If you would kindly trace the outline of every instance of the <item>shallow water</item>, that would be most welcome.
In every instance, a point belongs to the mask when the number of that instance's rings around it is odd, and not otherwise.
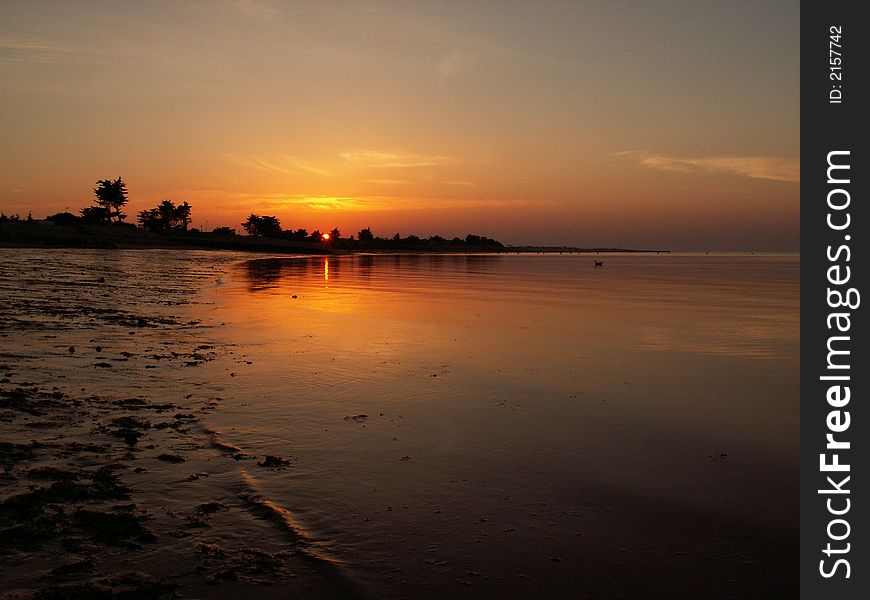
[[[106,393],[149,391],[176,397],[191,392],[213,403],[189,435],[235,448],[239,457],[274,455],[290,460],[288,468],[266,469],[247,459],[215,463],[202,459],[216,446],[199,441],[200,468],[215,471],[208,488],[172,488],[172,495],[206,494],[246,505],[253,520],[303,545],[317,560],[332,565],[357,593],[378,597],[637,597],[764,597],[796,587],[799,390],[799,258],[786,256],[613,255],[598,269],[589,255],[399,255],[264,259],[219,253],[35,251],[3,251],[2,291],[15,299],[0,314],[5,329],[27,338],[19,359],[36,379],[58,374]],[[191,368],[145,369],[150,349],[138,348],[125,377],[109,377],[65,348],[81,331],[157,347],[162,341],[212,345],[211,355]],[[88,282],[104,268],[122,282],[125,314],[134,320],[121,325],[73,302],[69,317],[41,299],[54,272],[80,273]],[[165,313],[164,301],[172,303],[173,321],[128,336],[137,318]],[[222,542],[251,536],[250,524],[220,523]],[[68,275],[59,279],[77,295],[90,284]],[[270,538],[244,541],[269,551]],[[63,339],[37,341],[42,329]]]
[[[797,514],[799,261],[793,257],[611,256],[597,269],[589,256],[398,256],[253,260],[237,267],[215,297],[214,318],[228,323],[227,341],[245,340],[246,358],[233,379],[234,400],[213,417],[229,439],[253,453],[293,454],[294,470],[263,484],[266,496],[286,500],[332,555],[378,591],[439,595],[446,585],[489,587],[496,593],[530,593],[543,587],[569,595],[581,579],[593,594],[600,587],[588,578],[600,568],[591,548],[602,548],[607,578],[653,570],[664,534],[644,524],[668,507],[687,513],[687,523],[720,519],[740,524],[742,535],[767,529],[794,541]],[[717,549],[700,541],[685,552],[739,552],[727,542]],[[777,560],[795,558],[795,548],[785,548]],[[611,552],[629,554],[618,568]]]

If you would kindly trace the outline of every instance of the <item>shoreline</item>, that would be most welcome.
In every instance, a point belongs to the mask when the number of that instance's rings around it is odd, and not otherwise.
[[[450,254],[473,253],[500,254],[588,254],[613,253],[670,254],[670,249],[640,249],[612,247],[537,246],[533,245],[479,246],[466,244],[434,246],[407,244],[390,247],[383,244],[352,245],[346,240],[340,240],[334,245],[317,242],[303,242],[285,239],[193,232],[165,237],[145,231],[128,224],[103,226],[93,225],[49,225],[42,221],[0,224],[0,248],[87,249],[122,249],[126,250],[151,249],[191,249],[324,255],[369,253],[376,254],[416,253],[423,254]]]

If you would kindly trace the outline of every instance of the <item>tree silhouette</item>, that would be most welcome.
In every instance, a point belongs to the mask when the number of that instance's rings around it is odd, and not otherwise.
[[[121,210],[128,200],[126,185],[119,176],[117,179],[113,180],[106,179],[97,181],[97,186],[94,190],[97,207],[105,209],[108,215],[107,222],[113,219],[118,222],[123,220],[127,217]]]
[[[485,237],[472,234],[468,234],[465,239],[465,245],[494,248],[501,248],[503,247],[502,243],[496,240]]]
[[[191,206],[186,202],[176,206],[170,199],[164,199],[157,207],[141,211],[138,216],[138,221],[143,228],[158,232],[167,234],[173,231],[181,231],[186,232],[191,218]]]
[[[268,215],[260,216],[252,213],[242,224],[242,226],[249,236],[280,237],[282,231],[279,219],[277,217]]]
[[[187,232],[191,219],[191,211],[192,207],[185,201],[176,208],[176,217],[178,220],[180,228],[183,232]]]
[[[101,223],[105,223],[109,222],[111,216],[109,210],[100,206],[95,206],[91,207],[88,207],[81,209],[80,213],[84,222],[90,224]]]
[[[292,240],[304,241],[308,238],[308,234],[307,230],[303,228],[300,228],[295,231],[287,231],[287,237]]]
[[[168,199],[163,199],[156,209],[160,220],[167,232],[172,229],[175,224],[176,208],[173,202]]]
[[[338,229],[337,227],[332,229],[330,233],[331,241],[335,242],[341,239],[341,234],[339,228]]]
[[[159,208],[153,208],[151,209],[143,210],[138,215],[137,220],[142,228],[153,231],[163,231],[164,229],[161,219]]]
[[[375,239],[372,233],[371,228],[367,227],[362,229],[358,232],[357,237],[360,243],[366,244],[370,243]]]
[[[258,215],[252,213],[242,224],[242,226],[246,233],[250,236],[254,236],[258,234],[257,228],[257,224],[260,218]]]

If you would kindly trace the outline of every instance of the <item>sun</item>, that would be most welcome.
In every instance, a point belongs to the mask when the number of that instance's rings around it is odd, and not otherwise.
[[[321,238],[323,242],[327,242],[330,241],[331,237],[331,234],[329,233],[323,233],[321,236]]]

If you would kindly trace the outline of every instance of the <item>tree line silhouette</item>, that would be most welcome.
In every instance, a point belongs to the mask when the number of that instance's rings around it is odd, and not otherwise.
[[[138,216],[138,221],[143,228],[153,231],[163,233],[169,233],[175,231],[187,232],[191,218],[191,207],[186,201],[181,204],[176,206],[171,200],[164,199],[157,207],[141,211]]]
[[[328,232],[317,230],[310,232],[303,228],[283,229],[279,218],[273,215],[259,215],[253,213],[240,225],[248,237],[323,244],[342,249],[458,249],[464,247],[495,249],[504,248],[501,242],[484,236],[469,234],[465,238],[455,237],[447,239],[437,234],[423,239],[415,235],[402,236],[398,233],[388,238],[375,236],[370,227],[363,228],[354,235],[343,237],[339,229],[335,228]],[[68,212],[54,214],[45,219],[59,225],[91,224],[130,227],[137,227],[125,221],[127,217],[124,209],[128,202],[128,189],[122,178],[104,179],[96,181],[93,205],[81,209],[78,216]],[[169,199],[163,199],[157,206],[140,211],[137,216],[138,228],[161,235],[201,235],[205,232],[190,227],[192,216],[192,207],[187,201],[177,204]],[[229,227],[218,227],[209,232],[213,236],[236,236],[236,230]],[[9,217],[0,213],[0,221],[23,221],[18,215]]]
[[[479,248],[495,249],[504,247],[500,241],[483,236],[469,234],[464,238],[456,237],[448,239],[437,234],[423,239],[413,234],[403,237],[398,233],[389,238],[375,236],[369,226],[359,230],[355,236],[343,237],[339,229],[335,228],[326,234],[317,229],[309,233],[305,228],[283,230],[277,216],[265,215],[258,215],[252,213],[241,226],[251,236],[313,242],[326,242],[338,248],[351,249],[357,248],[376,249],[425,249],[469,246]]]

